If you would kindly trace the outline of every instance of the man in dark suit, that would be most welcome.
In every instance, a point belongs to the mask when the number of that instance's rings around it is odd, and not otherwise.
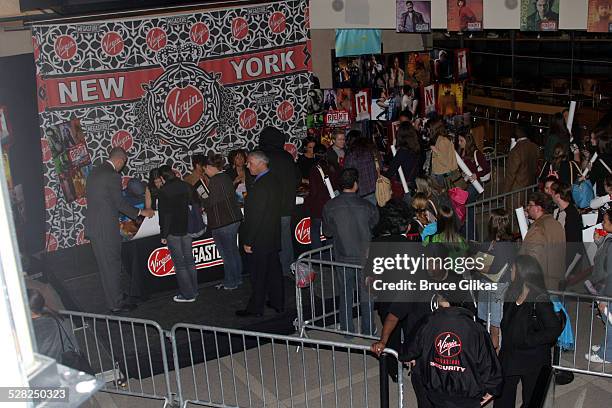
[[[294,255],[291,222],[291,217],[295,208],[295,202],[296,192],[301,180],[301,176],[297,167],[291,154],[284,150],[285,136],[281,131],[273,127],[269,126],[263,129],[259,137],[259,148],[268,158],[269,162],[268,166],[271,174],[277,181],[280,192],[277,198],[280,202],[281,220],[281,247],[280,256],[283,274],[286,276],[291,276],[290,266],[295,259]]]
[[[255,178],[246,198],[244,210],[244,220],[240,230],[240,234],[247,257],[248,268],[251,275],[252,292],[246,309],[237,311],[236,316],[262,316],[266,304],[280,314],[284,309],[284,290],[282,273],[279,254],[281,247],[281,203],[279,199],[282,191],[277,179],[272,175],[268,167],[269,158],[261,151],[255,151],[249,154],[247,161],[247,166],[250,172]],[[270,300],[266,303],[266,296]]]
[[[123,303],[124,294],[121,285],[121,237],[119,231],[119,212],[135,220],[140,215],[150,217],[154,216],[154,211],[150,209],[139,210],[128,203],[121,194],[121,179],[120,172],[127,162],[127,154],[122,148],[116,147],[111,150],[108,160],[93,169],[87,180],[86,188],[87,206],[87,212],[85,222],[86,235],[90,239],[96,259],[103,290],[106,298],[106,302],[111,312],[116,313],[132,310],[135,306]]]
[[[414,6],[412,1],[406,1],[406,9],[407,11],[401,14],[401,19],[400,32],[417,32],[417,25],[425,23],[422,13],[414,11]]]

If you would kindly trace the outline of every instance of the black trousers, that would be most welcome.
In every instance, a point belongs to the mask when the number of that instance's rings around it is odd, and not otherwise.
[[[518,375],[504,376],[504,383],[501,395],[494,400],[494,408],[514,408],[516,405],[516,396],[518,383],[521,382],[522,388],[522,407],[526,408],[530,406],[530,402],[542,370],[540,368],[523,374]]]
[[[278,251],[266,252],[261,252],[255,251],[251,254],[247,254],[248,269],[250,274],[251,280],[252,292],[248,303],[247,310],[252,313],[263,313],[265,304],[267,297],[272,306],[278,309],[284,309],[285,300],[284,297],[284,288],[282,270],[279,253]]]

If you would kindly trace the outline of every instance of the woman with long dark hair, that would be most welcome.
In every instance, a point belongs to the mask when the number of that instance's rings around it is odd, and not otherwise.
[[[492,342],[497,352],[499,352],[500,340],[500,327],[502,319],[504,296],[510,282],[510,271],[516,252],[516,246],[511,243],[512,237],[510,223],[510,214],[504,209],[496,209],[491,211],[488,224],[489,241],[483,249],[484,253],[489,254],[493,257],[493,261],[486,271],[483,271],[484,276],[497,283],[497,290],[493,291],[480,291],[478,294],[478,317],[488,324]]]
[[[572,160],[568,160],[568,157],[566,149],[564,145],[559,142],[554,148],[551,161],[546,163],[542,168],[538,180],[540,183],[544,183],[549,176],[555,176],[559,182],[571,185],[581,176],[580,166]]]
[[[337,181],[338,173],[335,166],[329,163],[326,153],[326,148],[319,144],[314,147],[314,156],[316,160],[316,164],[310,169],[309,178],[309,193],[305,200],[305,207],[309,210],[311,223],[310,224],[311,249],[317,249],[322,246],[320,234],[322,221],[322,213],[324,205],[331,199],[328,189],[325,182],[325,178],[328,178],[333,190],[337,189]]]
[[[551,350],[562,330],[561,321],[555,313],[551,302],[546,291],[542,269],[536,259],[527,255],[518,255],[511,270],[511,283],[506,293],[501,327],[502,341],[500,353],[500,359],[504,376],[504,383],[502,393],[495,402],[495,408],[516,407],[516,394],[518,383],[522,383],[522,399],[524,408],[530,406],[531,399],[539,378],[546,368],[552,366]]]
[[[395,145],[397,150],[396,154],[393,158],[385,175],[389,178],[393,178],[400,181],[399,169],[402,169],[408,187],[413,186],[415,179],[418,175],[420,147],[417,133],[413,126],[409,123],[402,123],[399,127],[396,137]],[[405,192],[404,198],[406,202],[410,202],[410,196],[409,192]]]
[[[145,189],[145,208],[150,209],[157,210],[157,203],[159,195],[159,191],[163,184],[160,172],[158,168],[154,168],[149,172],[149,176],[147,185]]]
[[[359,176],[358,183],[359,187],[357,193],[358,195],[376,205],[376,199],[375,195],[376,183],[378,176],[377,166],[376,162],[381,163],[378,153],[370,139],[357,130],[350,130],[347,135],[349,142],[349,147],[344,166],[346,168],[355,168],[358,172]]]
[[[545,146],[544,153],[545,160],[549,163],[553,161],[553,156],[555,147],[558,143],[562,145],[567,157],[569,156],[570,148],[569,150],[571,136],[566,126],[562,112],[557,112],[552,117],[549,131]]]

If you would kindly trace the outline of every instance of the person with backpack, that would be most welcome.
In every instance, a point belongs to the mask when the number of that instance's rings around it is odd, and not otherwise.
[[[522,384],[522,399],[524,408],[530,406],[534,391],[541,386],[545,373],[550,370],[552,363],[551,351],[563,329],[562,322],[555,312],[546,290],[542,268],[534,257],[527,255],[518,255],[511,269],[511,283],[506,293],[501,326],[502,343],[499,356],[503,372],[504,381],[501,393],[494,403],[494,408],[514,408],[516,404],[516,395],[518,383]]]
[[[198,293],[197,272],[192,247],[192,239],[188,228],[190,208],[188,207],[192,204],[193,192],[191,185],[179,179],[169,165],[163,165],[159,169],[163,185],[160,189],[158,206],[161,243],[168,246],[174,267],[179,289],[179,293],[172,298],[176,302],[195,302]]]

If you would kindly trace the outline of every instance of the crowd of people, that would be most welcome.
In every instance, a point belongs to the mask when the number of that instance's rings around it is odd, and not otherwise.
[[[399,351],[401,361],[414,367],[411,378],[420,407],[440,406],[475,407],[493,400],[496,407],[514,406],[519,381],[522,385],[522,401],[526,407],[552,363],[551,351],[566,323],[554,309],[548,290],[564,290],[568,284],[586,277],[567,268],[582,254],[582,212],[596,211],[603,228],[596,230],[594,239],[597,249],[588,283],[594,293],[612,297],[612,262],[608,262],[612,229],[612,121],[607,115],[587,138],[565,127],[566,115],[556,114],[544,144],[530,126],[519,124],[506,162],[504,188],[509,197],[539,181],[542,189],[528,194],[524,211],[532,224],[521,241],[511,227],[514,208],[498,208],[489,212],[487,228],[478,228],[472,204],[482,198],[476,183],[486,186],[493,169],[468,128],[454,129],[442,118],[431,114],[426,120],[414,118],[411,111],[404,110],[394,139],[396,153],[381,152],[369,137],[358,130],[338,130],[328,148],[312,138],[303,139],[302,154],[296,159],[284,150],[285,134],[270,126],[261,132],[255,151],[235,150],[226,157],[216,152],[192,155],[192,172],[183,177],[167,164],[150,171],[143,209],[136,209],[122,197],[119,173],[128,159],[122,148],[112,148],[108,160],[92,171],[87,183],[88,212],[85,226],[94,250],[108,307],[113,314],[131,310],[119,282],[121,240],[116,229],[118,212],[134,219],[159,213],[161,243],[169,247],[179,289],[174,302],[195,302],[199,293],[191,240],[208,227],[224,263],[224,281],[217,288],[229,292],[243,285],[243,276],[250,275],[250,297],[235,315],[262,317],[266,306],[277,313],[285,312],[285,277],[291,276],[291,265],[295,260],[291,224],[298,187],[308,185],[304,205],[311,219],[311,249],[321,248],[321,233],[333,246],[334,262],[364,266],[371,242],[413,242],[430,249],[441,246],[443,253],[454,258],[479,252],[491,255],[493,260],[479,278],[498,283],[495,291],[468,294],[446,291],[431,291],[432,302],[377,302],[372,298],[366,271],[356,267],[334,274],[340,329],[350,337],[351,332],[378,337],[375,309],[383,326],[379,340],[372,345],[372,351],[380,355],[387,346]],[[49,332],[61,327],[61,318],[46,309],[37,292],[29,292],[35,329]],[[607,363],[612,352],[612,324],[606,319],[608,336],[585,357],[593,363]],[[474,277],[441,270],[421,271],[428,280],[449,281]],[[353,307],[357,295],[361,328],[354,328]],[[389,376],[397,378],[397,367],[389,366]],[[57,355],[56,343],[48,351]],[[462,171],[461,160],[471,173]]]

